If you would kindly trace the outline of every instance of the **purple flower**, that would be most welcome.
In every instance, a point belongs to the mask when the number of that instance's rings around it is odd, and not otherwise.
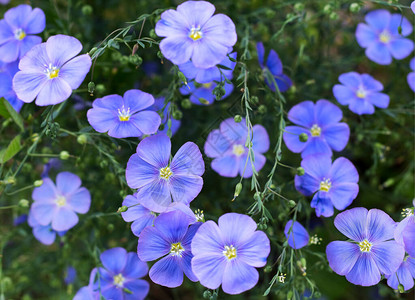
[[[34,35],[42,32],[45,27],[45,14],[41,9],[37,8],[33,9],[28,5],[19,5],[8,10],[4,15],[4,19],[0,20],[0,60],[4,62],[12,62],[22,57],[34,46],[42,42],[42,38]]]
[[[414,207],[405,209],[403,213],[406,217],[400,222],[399,222],[394,233],[394,237],[397,242],[401,245],[405,247],[405,251],[411,256],[415,258],[415,224]],[[415,199],[413,203],[415,207]]]
[[[181,95],[190,95],[190,101],[197,105],[211,105],[214,101],[216,99],[214,93],[213,95],[213,90],[216,88],[217,84],[213,82],[203,84],[199,84],[193,81],[187,83],[187,85],[183,85],[180,89]],[[229,96],[232,92],[234,88],[232,84],[225,82],[224,87],[225,93],[220,100],[222,100]]]
[[[284,92],[288,90],[292,85],[292,81],[287,75],[283,74],[283,66],[281,61],[277,53],[272,49],[269,54],[264,66],[264,60],[265,52],[264,47],[262,42],[258,42],[257,45],[258,60],[261,67],[264,71],[267,70],[271,73],[277,85],[280,92]],[[265,75],[265,82],[274,93],[276,89],[273,81],[269,81]]]
[[[415,58],[412,58],[410,62],[410,67],[412,71],[407,76],[407,80],[409,85],[411,89],[415,92]]]
[[[356,32],[356,38],[358,43],[361,47],[366,48],[366,56],[371,60],[382,65],[389,65],[392,61],[392,57],[399,60],[408,56],[414,50],[414,42],[403,37],[410,35],[413,29],[411,24],[406,18],[399,14],[392,14],[386,10],[381,9],[379,10],[371,11],[364,17],[367,24],[363,23],[358,24]],[[399,26],[403,30],[399,34]]]
[[[77,276],[77,273],[75,268],[71,266],[68,266],[66,269],[66,275],[64,279],[65,284],[68,285],[74,283]]]
[[[41,174],[41,178],[49,177],[49,172],[54,169],[57,170],[59,170],[62,166],[61,160],[58,158],[52,158],[45,164],[44,164],[42,173]]]
[[[13,226],[18,226],[24,223],[28,220],[28,215],[26,214],[22,214],[14,218],[13,222]]]
[[[352,242],[342,241],[336,241],[329,243],[326,249],[327,258],[330,266],[337,274],[345,276],[348,281],[356,285],[369,286],[377,284],[381,279],[381,274],[388,275],[395,273],[403,260],[404,256],[404,248],[393,240],[393,235],[395,227],[395,222],[383,211],[376,209],[366,210],[368,209],[360,207],[348,210],[337,215],[334,221],[334,224],[338,230],[352,240]]]
[[[287,126],[283,135],[284,141],[288,149],[295,153],[301,153],[302,159],[310,155],[321,154],[332,155],[332,149],[335,151],[340,151],[344,149],[349,139],[350,131],[349,126],[345,123],[338,123],[342,118],[342,112],[337,106],[326,100],[320,100],[315,103],[309,101],[305,101],[292,107],[288,114],[288,120],[300,126]],[[305,134],[308,138],[306,142],[300,140],[300,134]]]
[[[201,223],[190,225],[189,220],[183,212],[179,211],[174,211],[160,214],[156,219],[153,227],[150,226],[145,228],[140,235],[137,249],[138,257],[143,261],[151,261],[162,258],[154,264],[149,273],[151,280],[157,284],[171,288],[180,286],[183,281],[183,273],[193,282],[198,281],[191,268],[191,260],[193,256],[191,250],[190,243]]]
[[[127,183],[131,188],[138,189],[137,196],[143,206],[155,212],[161,212],[165,211],[172,201],[182,203],[188,205],[201,191],[203,184],[202,176],[205,169],[203,158],[197,145],[191,142],[185,143],[177,152],[171,161],[171,143],[170,138],[166,135],[162,133],[156,135],[148,137],[142,140],[137,147],[137,153],[132,155],[127,163],[126,174],[126,179]]]
[[[167,126],[169,108],[170,106],[170,101],[164,108],[164,102],[165,98],[163,97],[159,97],[161,98],[156,98],[154,104],[148,108],[148,109],[156,111],[161,111],[163,118],[161,119],[161,123],[165,125],[164,126],[163,130],[157,132],[163,132],[161,133],[167,134],[168,128],[168,124]],[[175,134],[180,127],[182,121],[171,118],[171,130],[172,136]]]
[[[18,61],[6,64],[0,61],[0,98],[2,97],[6,99],[12,106],[17,112],[19,112],[24,102],[17,98],[16,94],[12,87],[12,82],[13,76],[17,73],[18,69]]]
[[[183,64],[187,62],[191,59],[195,67],[205,69],[210,68],[221,62],[231,50],[237,40],[235,25],[229,17],[223,14],[218,14],[214,16],[215,6],[208,2],[204,1],[186,1],[178,6],[176,10],[169,9],[161,14],[161,20],[158,21],[155,29],[158,36],[165,37],[160,43],[160,49],[163,55],[177,65]]]
[[[7,4],[11,1],[9,0],[0,0],[0,4],[6,5]]]
[[[289,220],[286,225],[284,231],[284,233],[288,241],[288,244],[294,249],[299,249],[305,247],[309,242],[310,237],[307,231],[299,222],[291,220]]]
[[[97,268],[95,268],[91,271],[90,276],[90,278],[88,286],[85,286],[78,290],[78,291],[73,299],[74,300],[100,300],[100,297],[99,292],[94,292],[94,283],[97,273]]]
[[[193,79],[198,83],[203,84],[208,84],[214,81],[223,81],[226,77],[229,81],[233,76],[233,71],[237,62],[230,61],[230,57],[236,61],[237,54],[235,51],[224,58],[219,64],[222,65],[230,69],[231,70],[221,69],[221,70],[216,66],[206,69],[198,68],[193,65],[192,61],[188,61],[187,63],[182,64],[178,66],[180,70],[186,77],[189,81]]]
[[[360,115],[365,114],[373,114],[375,110],[374,106],[381,108],[387,108],[390,100],[389,96],[383,93],[379,93],[383,90],[383,85],[368,74],[359,74],[355,72],[348,72],[350,73],[345,73],[339,76],[339,80],[342,84],[338,84],[333,87],[333,94],[340,104],[345,105],[349,105],[349,109],[353,112]]]
[[[130,90],[124,93],[124,97],[117,95],[111,95],[96,99],[93,103],[93,108],[87,111],[87,115],[88,121],[95,130],[102,133],[107,132],[110,136],[118,138],[139,137],[155,133],[160,125],[161,119],[157,113],[151,110],[144,110],[154,104],[154,99],[152,95],[138,90]]]
[[[236,123],[233,118],[225,119],[220,125],[220,128],[210,132],[204,147],[205,154],[209,157],[214,158],[211,164],[212,169],[220,175],[224,177],[235,177],[239,174],[245,178],[251,177],[253,173],[252,163],[258,172],[265,165],[266,159],[263,153],[267,152],[269,148],[269,137],[264,127],[260,125],[256,125],[251,129],[252,139],[252,148],[254,155],[254,162],[249,161],[248,149],[245,145],[248,135],[248,130],[244,118],[240,123]]]
[[[266,263],[270,250],[270,241],[264,232],[260,231],[256,231],[257,225],[253,219],[245,215],[233,213],[227,213],[219,218],[218,225],[212,221],[208,221],[200,227],[193,239],[191,247],[194,256],[192,260],[192,269],[202,285],[210,289],[217,289],[222,283],[222,288],[225,293],[232,294],[239,294],[254,287],[258,281],[259,276],[258,272],[255,268],[263,267]]]
[[[50,37],[46,42],[35,46],[20,60],[19,67],[20,71],[13,77],[13,87],[18,98],[27,103],[34,101],[36,97],[36,104],[40,106],[52,105],[60,103],[69,98],[73,90],[80,86],[89,70],[91,65],[91,58],[86,54],[75,57],[82,49],[82,44],[74,37],[63,35],[56,35]]]
[[[45,226],[51,225],[51,228],[56,231],[63,231],[68,230],[78,223],[78,217],[76,213],[85,214],[89,210],[91,199],[90,193],[85,187],[81,187],[81,179],[76,175],[69,172],[60,172],[56,178],[56,186],[50,178],[43,178],[43,183],[41,186],[34,189],[32,195],[34,202],[31,208],[31,213],[33,217],[40,225]]]
[[[53,244],[56,238],[56,234],[60,235],[58,236],[62,236],[67,232],[65,231],[59,231],[59,232],[52,229],[51,224],[46,225],[42,225],[34,218],[33,213],[33,205],[29,212],[28,219],[28,223],[31,228],[32,226],[32,231],[35,238],[40,242],[45,245],[49,245]]]
[[[358,182],[359,178],[359,174],[353,164],[347,159],[343,157],[337,159],[332,163],[331,157],[324,155],[307,156],[302,160],[301,165],[304,168],[305,174],[301,176],[295,175],[295,186],[297,190],[306,196],[314,195],[311,203],[311,207],[315,208],[317,216],[331,217],[334,212],[333,206],[339,210],[343,210],[350,205],[357,195],[359,190]]]
[[[103,295],[106,299],[117,300],[141,300],[145,298],[149,291],[149,284],[147,281],[140,279],[148,273],[148,267],[146,263],[139,260],[136,253],[132,252],[127,252],[124,248],[117,247],[105,251],[99,256],[104,267],[102,268],[98,268],[98,273],[99,279],[95,281],[93,286],[95,291]]]
[[[415,2],[414,0],[411,4],[411,8],[413,13],[415,14]]]
[[[389,280],[387,280],[387,284],[391,287],[396,290],[398,289],[399,283],[403,285],[405,291],[409,290],[414,286],[415,272],[415,258],[407,257],[401,264],[395,274],[388,275],[384,276]]]

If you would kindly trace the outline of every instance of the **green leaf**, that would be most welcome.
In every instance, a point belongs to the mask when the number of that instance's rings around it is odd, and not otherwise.
[[[0,161],[1,163],[5,163],[16,155],[22,148],[20,141],[21,140],[20,135],[18,135],[12,140],[2,155],[1,154]]]
[[[22,117],[18,114],[7,100],[3,98],[1,98],[0,101],[0,115],[5,116],[3,117],[7,118],[11,117],[16,124],[17,124],[21,131],[25,130],[24,129],[23,121]]]

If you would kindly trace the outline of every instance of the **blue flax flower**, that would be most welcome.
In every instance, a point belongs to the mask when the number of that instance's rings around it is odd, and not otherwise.
[[[411,256],[415,258],[415,222],[414,207],[408,208],[404,210],[405,217],[402,221],[398,223],[394,235],[396,241],[400,244],[404,246],[407,253]],[[415,206],[415,199],[412,204]]]
[[[88,286],[85,286],[79,289],[75,295],[73,299],[74,300],[99,300],[100,298],[99,292],[94,292],[94,282],[96,278],[98,272],[97,268],[94,268],[91,272]]]
[[[67,232],[65,231],[56,231],[52,229],[51,224],[46,225],[42,225],[34,218],[33,214],[32,209],[30,209],[28,217],[28,223],[32,230],[34,237],[40,242],[45,245],[49,245],[53,244],[56,238],[56,234],[60,235],[58,236],[62,236]]]
[[[183,273],[193,282],[199,281],[192,271],[191,264],[192,254],[190,244],[195,234],[201,223],[190,225],[189,220],[183,212],[177,210],[160,214],[156,219],[153,226],[146,227],[141,233],[138,242],[137,252],[139,258],[143,261],[153,261],[160,258],[151,268],[149,274],[151,280],[157,284],[171,288],[180,286],[183,281]]]
[[[202,84],[198,84],[197,82],[191,81],[187,85],[183,85],[180,89],[181,95],[190,95],[190,101],[197,105],[209,105],[213,103],[216,98],[213,92],[214,88],[218,85],[214,82]],[[222,100],[229,96],[232,92],[234,88],[232,84],[225,82],[224,87],[225,93],[220,100]]]
[[[396,225],[392,218],[383,211],[376,209],[367,210],[366,208],[359,207],[348,210],[337,215],[334,221],[334,224],[338,230],[352,240],[352,242],[344,241],[336,241],[329,243],[326,249],[327,258],[330,266],[337,274],[345,276],[348,281],[354,284],[364,286],[369,286],[376,285],[381,279],[381,274],[390,275],[396,272],[403,260],[405,252],[403,247],[396,242],[393,238],[394,230]]]
[[[264,65],[264,60],[265,52],[264,48],[263,43],[259,42],[257,45],[258,60],[260,65],[263,70],[268,70],[272,75],[277,85],[280,92],[284,92],[288,90],[292,85],[292,81],[287,75],[283,74],[283,66],[281,61],[277,53],[272,49],[271,50],[268,56],[266,63]],[[276,90],[274,82],[270,82],[267,78],[265,73],[265,81],[266,83],[272,91]]]
[[[89,192],[85,187],[81,187],[81,179],[76,175],[69,172],[60,172],[56,178],[56,186],[50,178],[43,178],[43,183],[41,186],[34,189],[32,195],[34,202],[31,208],[31,212],[35,220],[41,225],[46,226],[51,225],[51,228],[56,231],[63,231],[68,230],[76,225],[79,219],[76,213],[84,214],[87,213],[90,207],[91,197]]]
[[[118,138],[139,137],[155,133],[160,125],[161,119],[157,113],[149,109],[154,103],[154,96],[136,89],[125,92],[123,98],[119,95],[110,95],[97,99],[93,103],[93,108],[87,111],[87,115],[88,121],[95,130],[102,133],[107,132],[110,136]]]
[[[363,23],[358,24],[356,31],[356,38],[358,43],[361,47],[366,48],[366,56],[371,60],[382,65],[389,65],[392,61],[392,57],[399,60],[408,56],[414,50],[414,44],[411,40],[403,37],[410,35],[413,29],[411,24],[406,18],[399,14],[392,14],[386,10],[381,9],[379,10],[371,11],[364,17],[367,24]],[[399,26],[403,30],[399,34]]]
[[[73,284],[75,281],[77,277],[77,273],[75,268],[71,266],[69,266],[66,268],[64,281],[66,285]]]
[[[414,286],[415,272],[415,258],[409,257],[408,257],[404,259],[404,260],[401,264],[396,272],[396,273],[390,275],[386,275],[387,280],[387,284],[391,287],[396,290],[398,290],[399,283],[403,285],[405,291],[409,290]]]
[[[299,222],[291,220],[289,220],[286,225],[284,231],[284,233],[288,241],[288,244],[294,249],[299,249],[305,247],[309,242],[310,237],[307,231]]]
[[[358,115],[367,114],[373,114],[375,110],[374,106],[381,108],[387,108],[390,100],[389,96],[383,93],[379,93],[383,90],[383,85],[368,74],[359,74],[355,72],[348,72],[350,73],[345,73],[339,76],[339,80],[342,84],[338,84],[333,87],[333,94],[340,104],[344,105],[348,105],[350,110]]]
[[[202,84],[206,84],[210,83],[214,81],[222,81],[226,78],[231,81],[233,74],[232,74],[236,64],[236,62],[231,61],[229,57],[230,57],[236,61],[237,53],[235,52],[229,54],[229,56],[225,57],[223,61],[220,62],[220,64],[230,69],[231,70],[221,69],[221,70],[216,66],[206,69],[199,68],[195,67],[191,60],[186,63],[182,64],[178,66],[180,70],[186,77],[189,81],[194,79],[198,83]]]
[[[18,61],[13,62],[8,64],[0,62],[0,98],[2,97],[6,99],[12,106],[17,112],[19,112],[24,102],[17,98],[16,94],[12,87],[12,80],[14,76],[18,71]]]
[[[321,154],[332,155],[332,150],[337,151],[343,150],[348,143],[350,132],[349,126],[345,123],[338,122],[342,119],[342,112],[337,106],[326,100],[320,100],[315,103],[308,101],[304,101],[292,107],[288,113],[288,119],[295,124],[300,126],[287,126],[283,135],[284,141],[288,149],[295,153],[301,153],[302,159],[310,155]],[[308,136],[308,140],[304,142],[300,140],[300,135],[303,133]]]
[[[165,57],[177,65],[183,64],[187,62],[191,59],[195,67],[205,69],[213,67],[222,61],[231,50],[237,40],[235,25],[229,17],[223,14],[213,15],[216,7],[207,1],[186,1],[178,6],[177,10],[169,9],[161,14],[161,18],[157,23],[155,29],[157,36],[165,37],[160,43],[160,50]]]
[[[359,178],[359,174],[353,164],[347,159],[343,157],[337,159],[332,163],[331,157],[324,155],[307,156],[302,160],[301,165],[306,173],[302,176],[296,175],[295,180],[295,185],[296,189],[306,196],[314,195],[311,203],[311,207],[315,208],[317,216],[331,217],[334,212],[333,206],[339,210],[343,210],[350,205],[357,195],[359,190],[358,182]]]
[[[225,293],[232,294],[239,294],[252,288],[257,284],[259,276],[257,268],[265,266],[270,250],[270,241],[264,232],[260,231],[256,231],[257,225],[253,219],[245,215],[233,213],[227,213],[219,218],[218,225],[212,221],[208,221],[200,227],[193,239],[191,247],[194,256],[192,260],[192,269],[202,285],[210,289],[217,289],[222,283],[222,288]]]
[[[410,63],[410,67],[412,71],[407,76],[407,80],[409,85],[411,89],[415,92],[415,57],[411,59]]]
[[[141,278],[148,274],[148,268],[147,263],[141,261],[134,252],[128,252],[123,248],[117,247],[104,251],[100,256],[103,267],[98,268],[97,274],[99,278],[94,281],[94,292],[101,294],[107,299],[116,300],[141,300],[145,298],[149,291],[149,283]]]
[[[253,173],[252,163],[257,173],[265,165],[266,159],[263,153],[267,152],[269,148],[269,137],[264,127],[260,125],[254,125],[251,132],[252,136],[252,148],[254,155],[254,160],[251,164],[248,154],[249,149],[245,145],[248,135],[248,130],[244,119],[237,124],[232,117],[225,120],[220,124],[220,128],[212,131],[209,134],[204,147],[205,154],[209,157],[214,158],[211,164],[212,169],[222,176],[227,177],[235,177],[239,174],[245,178],[251,177]]]
[[[415,2],[414,0],[411,4],[411,8],[413,13],[415,14]]]
[[[20,71],[16,73],[13,79],[13,87],[19,99],[27,103],[34,101],[36,97],[36,104],[40,106],[52,105],[60,103],[69,98],[73,90],[80,86],[89,70],[91,65],[91,57],[87,54],[77,56],[82,49],[82,44],[74,37],[63,35],[50,36],[47,42],[35,46],[20,60],[19,67]]]
[[[158,132],[163,132],[161,133],[167,134],[168,128],[168,123],[167,125],[170,102],[165,106],[164,107],[164,102],[165,98],[163,97],[159,97],[161,98],[156,98],[154,104],[147,109],[157,111],[162,114],[161,124],[165,125],[164,126],[163,130],[159,130]],[[171,130],[172,136],[177,132],[180,127],[182,121],[171,118]]]
[[[22,57],[34,46],[42,42],[42,38],[34,35],[42,32],[45,27],[45,14],[41,9],[37,8],[32,9],[31,6],[23,4],[8,10],[4,15],[4,19],[0,20],[0,61],[7,62],[12,62]]]
[[[126,174],[126,179],[127,183],[131,188],[138,189],[137,193],[137,197],[142,205],[148,209],[155,212],[164,212],[172,202],[180,202],[187,205],[200,193],[203,185],[203,181],[202,177],[205,169],[203,158],[197,145],[191,142],[187,142],[180,148],[171,160],[171,143],[170,138],[166,135],[161,133],[156,135],[148,137],[142,140],[137,147],[137,153],[132,155],[127,163]]]

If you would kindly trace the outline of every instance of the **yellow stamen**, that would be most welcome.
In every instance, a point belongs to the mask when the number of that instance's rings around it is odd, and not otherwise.
[[[321,134],[321,128],[316,124],[314,124],[311,128],[310,130],[312,137],[319,137]]]
[[[202,33],[200,27],[200,26],[196,27],[192,27],[190,32],[189,37],[193,39],[195,41],[200,40],[198,39],[202,38]]]
[[[226,246],[224,247],[224,251],[222,252],[225,257],[229,260],[233,259],[237,257],[236,250],[236,248],[232,245],[228,246]]]
[[[23,31],[25,30],[19,29],[15,31],[15,38],[18,40],[22,40],[26,37],[26,33]]]
[[[363,252],[370,252],[370,251],[372,247],[372,243],[370,243],[367,239],[363,240],[365,241],[359,242],[360,251]]]
[[[384,30],[379,36],[380,41],[383,43],[387,43],[391,40],[391,36],[389,32],[386,30]]]
[[[160,171],[160,177],[166,180],[168,180],[173,174],[169,167],[168,166],[164,168],[161,168]]]
[[[356,93],[356,96],[359,98],[364,99],[366,97],[366,93],[364,89],[360,88],[359,88]]]
[[[170,251],[171,255],[176,256],[182,257],[182,253],[184,250],[184,249],[180,242],[176,242],[178,243],[172,243],[171,245],[171,249]]]
[[[131,117],[130,108],[127,109],[127,111],[123,105],[121,109],[118,109],[118,114],[120,122],[121,121],[129,121],[130,117]]]
[[[124,284],[125,279],[121,273],[113,277],[113,284],[117,286],[117,287],[121,287],[122,288]]]
[[[233,144],[233,154],[234,154],[239,157],[240,156],[245,153],[245,148],[244,146],[239,144],[235,144],[234,146]]]
[[[330,190],[332,184],[331,183],[330,179],[322,179],[324,180],[320,182],[320,189],[318,190],[322,191],[327,192]]]
[[[66,198],[63,196],[61,196],[57,198],[56,201],[55,201],[58,206],[61,207],[66,205]]]

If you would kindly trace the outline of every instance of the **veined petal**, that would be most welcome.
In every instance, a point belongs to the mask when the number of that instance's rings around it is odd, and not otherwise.
[[[336,182],[341,183],[347,183],[345,182],[357,183],[359,180],[359,175],[355,167],[351,161],[343,157],[340,157],[334,161],[332,167],[331,165],[330,174],[329,176],[334,184]]]
[[[195,45],[191,39],[185,35],[183,36],[170,36],[166,38],[161,41],[159,46],[161,51],[165,57],[177,65],[183,64],[189,60],[194,52]]]
[[[336,124],[330,125],[327,127],[323,129],[323,133],[322,134],[324,138],[330,147],[331,148],[335,151],[342,151],[346,146],[349,140],[350,133],[350,129],[348,125],[345,123],[338,123]]]
[[[323,128],[330,125],[333,125],[339,122],[342,118],[342,113],[341,109],[329,101],[323,99],[316,102],[314,110],[315,114],[315,119],[318,125]]]
[[[173,158],[170,167],[174,175],[187,175],[191,176],[195,175],[202,176],[205,170],[204,162],[200,151],[198,147],[195,143],[191,142],[187,142],[179,149]]]
[[[224,155],[226,156],[216,158],[212,161],[211,165],[212,169],[220,175],[224,177],[235,177],[238,175],[240,164],[240,160],[238,159],[233,155]]]
[[[415,224],[413,221],[411,224],[410,222],[403,233],[403,239],[405,247],[406,252],[412,257],[415,257]]]
[[[405,251],[403,247],[394,241],[387,241],[378,244],[374,244],[371,250],[372,256],[377,265],[377,266],[382,274],[389,275],[395,273],[404,259]]]
[[[225,256],[221,253],[214,253],[210,252],[203,255],[194,256],[191,262],[191,266],[194,273],[199,280],[200,284],[210,289],[217,289],[222,282],[225,269],[227,263]],[[212,222],[211,220],[207,222]],[[196,249],[196,247],[193,248]]]
[[[171,288],[177,287],[181,285],[183,281],[183,272],[179,265],[179,259],[182,259],[172,255],[168,255],[154,264],[152,268],[150,269],[149,276],[154,283]]]
[[[295,177],[295,188],[301,193],[306,196],[310,196],[316,192],[320,187],[320,183],[321,181],[308,174],[305,174],[301,176],[297,175]]]
[[[227,263],[224,273],[222,283],[222,288],[225,293],[230,294],[239,294],[252,288],[257,284],[259,277],[258,271],[253,267],[248,265],[244,262],[237,259],[233,259]]]
[[[63,66],[59,71],[59,77],[65,80],[69,85],[73,89],[77,89],[81,85],[90,69],[92,62],[90,57],[87,53],[74,58],[67,62]]]
[[[331,158],[330,156],[322,155],[314,155],[316,156],[311,156],[307,157],[302,160],[301,165],[304,169],[306,174],[307,174],[320,181],[324,178],[330,178],[330,170],[332,166],[331,163]]]
[[[128,293],[124,293],[124,299],[127,300],[144,300],[147,295],[149,291],[150,287],[149,283],[147,281],[143,280],[135,280],[130,282],[126,282],[124,285],[125,288],[132,292],[132,294]]]
[[[314,208],[317,216],[320,217],[320,216],[329,217],[333,215],[334,211],[333,205],[329,196],[327,192],[322,191],[318,191],[314,196],[310,204],[311,207]]]
[[[38,95],[43,87],[46,85],[47,81],[45,74],[41,73],[28,72],[24,71],[20,71],[16,73],[13,79],[13,88],[18,98],[27,103],[32,102]]]
[[[243,243],[251,238],[257,227],[256,222],[250,217],[246,215],[234,213],[228,213],[221,216],[218,221],[218,225],[223,237],[223,241],[225,245],[233,245],[238,249]]]
[[[122,272],[125,277],[134,279],[144,277],[148,272],[148,267],[147,263],[144,262],[139,259],[136,253],[130,252],[126,254],[126,261],[125,266]]]
[[[245,242],[240,244],[237,250],[237,257],[244,262],[249,265],[255,267],[264,267],[267,261],[267,258],[270,252],[270,242],[267,236],[264,232],[260,231],[255,231],[252,235],[250,239],[245,241]]]
[[[149,184],[158,179],[159,174],[159,170],[154,166],[141,159],[138,154],[133,154],[130,158],[127,164],[126,173],[126,180],[128,185],[132,188],[141,188],[144,186]]]
[[[84,214],[88,212],[90,207],[91,201],[91,196],[89,190],[84,187],[83,187],[72,193],[66,197],[67,203],[71,208],[74,211],[81,214]]]
[[[210,132],[207,138],[206,142],[204,146],[204,151],[207,156],[213,158],[215,158],[223,156],[232,146],[231,142],[226,138],[222,135],[219,129],[215,129]]]
[[[127,206],[128,210],[126,212],[122,212],[121,215],[125,222],[131,222],[148,214],[150,211],[141,205],[140,205],[138,200],[135,195],[127,195],[124,199],[122,203],[122,206]]]
[[[40,44],[42,42],[42,38],[41,37],[29,35],[30,36],[26,36],[20,43],[19,46],[19,57],[21,58],[30,50],[36,45]]]
[[[79,54],[82,49],[82,45],[79,40],[73,37],[59,34],[54,36],[49,37],[46,43],[46,51],[51,61],[52,65],[57,67],[61,67],[67,62],[78,54]]]
[[[283,136],[284,142],[289,150],[295,153],[299,153],[303,151],[306,147],[308,144],[311,138],[309,130],[306,129],[302,127],[294,126],[286,126],[284,132]],[[299,137],[302,133],[306,134],[308,137],[308,141],[304,142],[300,141]]]
[[[135,127],[139,129],[140,132],[147,135],[156,133],[161,123],[161,119],[158,113],[157,113],[153,111],[141,111],[131,116],[129,121],[134,124]]]
[[[245,123],[245,119],[241,119],[243,120],[239,123],[236,123],[233,118],[229,118],[225,120],[220,124],[220,131],[223,136],[229,140],[232,144],[236,142],[238,142],[242,140],[243,140],[244,142],[248,132]]]
[[[193,26],[199,26],[203,27],[204,24],[211,18],[215,11],[215,6],[207,1],[187,1],[177,6],[177,10],[182,16],[182,20],[186,21],[188,25]]]
[[[44,12],[40,9],[38,8],[34,8],[31,12],[27,19],[23,20],[25,21],[25,32],[28,34],[36,34],[40,33],[45,29],[46,21]]]
[[[163,134],[159,134],[157,135],[148,137],[141,141],[137,147],[137,153],[141,159],[154,166],[159,169],[163,168],[167,166],[169,162],[171,151],[171,143],[170,139],[167,135]]]
[[[42,43],[35,46],[20,60],[19,65],[19,69],[28,73],[38,73],[43,74],[46,79],[45,68],[49,65],[50,61],[47,54],[46,47],[46,43]]]
[[[87,114],[87,118],[90,125],[98,132],[104,133],[109,131],[113,127],[117,126],[118,118],[118,117],[115,112],[110,110],[97,107],[88,110]]]
[[[195,67],[200,68],[209,68],[213,67],[221,62],[226,56],[229,50],[229,47],[234,45],[227,46],[222,43],[220,43],[215,39],[217,38],[213,39],[210,37],[201,38],[206,40],[199,42],[197,42],[191,46],[193,46],[192,61]]]
[[[23,4],[18,6],[10,9],[4,14],[4,18],[7,23],[14,29],[18,29],[23,27],[26,23],[29,17],[32,10],[31,6],[26,4]]]
[[[252,131],[253,135],[252,142],[252,147],[254,151],[255,152],[260,153],[264,153],[268,151],[270,143],[268,134],[265,128],[261,125],[257,124],[258,125],[254,125]]]
[[[191,247],[193,255],[200,257],[205,257],[208,253],[213,255],[214,254],[221,255],[225,245],[223,240],[223,236],[221,231],[217,225],[212,221],[207,221],[201,225],[192,240]]]
[[[150,94],[137,89],[134,89],[126,91],[123,97],[124,102],[124,106],[130,108],[131,112],[135,112],[143,110],[149,107],[154,104],[154,97]]]
[[[389,286],[396,290],[398,290],[399,283],[403,285],[405,291],[410,290],[414,285],[414,279],[410,271],[411,266],[410,265],[410,260],[413,258],[408,258],[408,260],[403,262],[402,263],[398,269],[396,273],[389,275],[385,276],[388,278],[387,283]]]
[[[115,275],[121,273],[126,265],[127,261],[127,252],[124,248],[118,247],[104,251],[100,256],[100,259],[105,268],[109,271]]]
[[[284,231],[284,233],[287,239],[289,245],[294,249],[299,249],[305,247],[309,242],[309,235],[307,231],[299,222],[291,220],[289,220],[286,225]]]
[[[4,20],[0,20],[0,45],[5,43],[13,39],[14,38],[14,34],[12,30],[5,20],[3,19]]]
[[[357,195],[359,191],[359,186],[355,183],[341,183],[339,184],[333,185],[330,190],[330,199],[332,203],[336,209],[341,210],[343,210],[350,205],[357,196]]]
[[[70,229],[73,227],[78,223],[79,219],[77,215],[74,211],[69,208],[65,206],[61,206],[63,207],[57,207],[53,216],[51,226],[52,224],[52,229],[56,231],[65,231]]]
[[[351,239],[359,242],[364,240],[367,236],[366,234],[368,210],[365,208],[360,207],[356,208],[353,208],[349,210],[343,212],[337,215],[334,221],[334,224],[337,229],[346,236]]]
[[[203,181],[202,177],[195,175],[190,174],[186,175],[175,174],[169,178],[169,183],[170,191],[174,202],[183,203],[187,205],[199,194],[203,186]]]
[[[151,213],[147,213],[147,214],[140,217],[135,220],[134,221],[131,225],[131,230],[135,236],[139,237],[143,229],[154,224],[154,219],[155,221],[156,216],[152,215]],[[140,207],[143,207],[141,204]],[[131,209],[130,207],[129,211]]]
[[[394,238],[394,231],[396,227],[395,221],[387,214],[381,210],[377,209],[372,209],[368,211],[367,220],[367,236],[368,240],[372,243],[376,243],[385,241]]]
[[[145,261],[152,261],[157,259],[169,253],[171,246],[170,244],[160,232],[158,229],[152,226],[147,226],[149,227],[144,228],[140,235],[138,242],[137,253],[140,260]]]
[[[184,251],[180,260],[178,260],[180,267],[188,278],[192,281],[195,282],[199,281],[199,280],[196,276],[192,270],[191,263],[193,256],[190,251]]]
[[[57,104],[62,102],[69,98],[72,93],[72,88],[67,84],[69,83],[58,77],[53,79],[49,80],[42,86],[36,99],[36,105],[40,106],[44,106]]]
[[[354,266],[346,276],[346,279],[350,282],[356,285],[367,286],[371,286],[376,284],[381,280],[381,275],[375,261],[370,253],[361,253],[360,257],[357,260]]]
[[[182,242],[186,233],[187,233],[189,225],[189,220],[184,213],[178,210],[174,210],[176,211],[167,212],[159,215],[156,219],[154,223],[155,228],[157,228],[162,236],[170,243]]]
[[[251,160],[248,156],[248,153],[245,153],[240,157],[239,162],[239,174],[245,178],[249,178],[252,177],[253,173],[253,169]],[[258,172],[262,169],[266,162],[266,160],[265,156],[260,153],[254,153],[254,160],[253,164],[256,171],[257,172]]]
[[[307,128],[311,128],[315,121],[314,116],[314,103],[311,101],[305,101],[292,107],[288,113],[288,119],[295,124],[300,125]]]
[[[186,27],[188,24],[182,22],[183,19],[181,14],[178,11],[171,9],[164,11],[161,15],[161,19],[157,23],[155,29],[156,34],[161,37],[174,36],[181,36],[186,37]]]
[[[326,253],[328,261],[330,266],[337,274],[342,275],[347,275],[351,271],[359,257],[361,252],[358,245],[353,243],[342,241],[335,241],[328,244],[326,249]]]
[[[172,201],[170,189],[166,180],[162,179],[157,179],[159,180],[155,180],[139,189],[137,197],[142,205],[151,211],[160,213],[167,210]]]
[[[303,159],[308,156],[319,155],[324,155],[330,157],[332,156],[332,151],[327,141],[324,139],[320,137],[316,137],[314,138],[310,138],[310,139],[307,145],[303,151],[302,151],[301,155]]]

